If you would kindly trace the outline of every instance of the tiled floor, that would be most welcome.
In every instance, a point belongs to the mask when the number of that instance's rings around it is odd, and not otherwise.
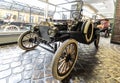
[[[27,52],[19,48],[17,44],[11,44],[13,45],[0,46],[0,83],[61,83],[58,80],[54,79],[51,73],[51,64],[54,54],[38,46],[35,50],[29,51],[27,51]],[[110,38],[107,38],[101,37],[99,49],[97,51],[95,48],[93,43],[89,45],[79,44],[79,57],[75,66],[73,70],[69,76],[65,79],[61,81],[63,83],[120,83],[120,45],[111,44],[110,42]]]

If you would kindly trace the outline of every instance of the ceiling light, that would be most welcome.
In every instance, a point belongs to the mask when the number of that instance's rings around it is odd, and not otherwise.
[[[106,4],[103,2],[99,3],[95,3],[92,5],[102,6]]]
[[[98,9],[106,9],[108,7],[105,6],[103,6]]]

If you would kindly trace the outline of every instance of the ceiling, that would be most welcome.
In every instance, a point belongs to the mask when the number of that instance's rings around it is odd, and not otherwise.
[[[94,14],[103,18],[113,18],[114,16],[114,11],[116,0],[81,0],[84,2],[84,6],[88,7],[90,10],[94,11],[93,16]],[[48,0],[49,2],[55,4],[55,5],[59,5],[60,3],[60,6],[65,3],[71,3],[73,1],[82,1],[80,0],[59,0],[61,1],[55,0]]]
[[[84,0],[84,2],[89,4],[94,8],[95,8],[97,12],[96,13],[96,14],[101,15],[106,18],[113,18],[114,16],[114,15],[115,2],[117,1],[114,0]]]
[[[66,10],[63,11],[68,11],[71,10],[71,5],[75,4],[73,3],[77,1],[82,1],[80,0],[31,0],[29,3],[29,0],[0,0],[1,2],[0,7],[3,7],[4,4],[5,8],[9,7],[7,8],[9,9],[11,8],[12,9],[14,8],[21,9],[21,7],[22,3],[26,4],[32,7],[32,8],[36,8],[32,6],[36,6],[38,10],[39,9],[44,8],[45,10],[46,6],[46,5],[42,3],[39,2],[41,1],[47,3],[50,5],[51,5],[55,6],[52,8],[52,6],[49,6],[50,8],[49,12],[50,11],[55,11],[55,7],[61,7]],[[87,10],[87,14],[97,15],[97,17],[102,18],[113,18],[114,16],[114,11],[116,0],[82,0],[84,2],[83,11],[86,10]],[[6,2],[9,2],[11,1],[11,3],[16,2],[14,3],[16,4],[8,5],[11,4]],[[21,2],[20,5],[21,6],[17,5],[20,3],[19,2]],[[22,10],[23,8],[25,9],[23,5]],[[3,2],[4,2],[6,3],[2,3]],[[56,10],[58,10],[57,8]],[[62,11],[64,10],[60,10]]]

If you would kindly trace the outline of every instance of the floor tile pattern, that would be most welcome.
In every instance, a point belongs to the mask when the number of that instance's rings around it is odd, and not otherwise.
[[[73,70],[68,77],[61,81],[59,81],[53,78],[51,71],[51,63],[54,55],[55,54],[39,46],[34,50],[29,51],[25,51],[19,48],[17,44],[8,45],[4,46],[0,46],[0,83],[120,83],[120,45],[112,44],[110,42],[110,38],[107,38],[101,37],[100,42],[99,49],[97,50],[94,45],[93,43],[89,45],[87,45],[79,43],[78,45],[79,49],[79,56],[76,64]]]

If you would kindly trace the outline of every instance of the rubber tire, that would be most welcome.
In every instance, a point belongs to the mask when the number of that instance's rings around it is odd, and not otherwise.
[[[98,49],[99,45],[100,35],[97,35],[96,39],[94,40],[94,44],[97,49]]]
[[[69,40],[64,41],[62,45],[59,47],[55,53],[54,58],[53,56],[52,67],[52,73],[54,78],[58,80],[62,80],[68,76],[72,70],[76,62],[78,55],[78,44],[76,40],[72,39],[67,39]],[[62,53],[63,49],[65,49],[66,46],[70,44],[70,43],[74,43],[75,44],[77,49],[76,48],[77,52],[76,57],[74,62],[71,68],[68,72],[68,73],[63,76],[58,75],[57,70],[57,69],[59,58],[61,55],[60,54]]]
[[[26,50],[32,50],[37,46],[39,45],[37,44],[34,46],[30,48],[28,48],[24,46],[23,45],[22,38],[23,40],[24,36],[31,33],[31,31],[27,31],[23,33],[19,36],[18,40],[18,44],[21,49]]]
[[[82,31],[84,38],[85,42],[87,43],[91,42],[93,37],[94,27],[93,22],[92,24],[91,20],[88,20],[85,24],[82,30],[83,32]],[[92,28],[91,26],[92,31],[90,37],[89,39],[87,35],[88,34],[88,30],[90,27],[91,24]]]

